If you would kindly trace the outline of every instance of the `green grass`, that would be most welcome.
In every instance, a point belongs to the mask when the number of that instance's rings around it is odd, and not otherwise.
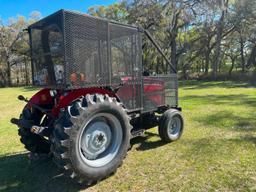
[[[92,187],[85,189],[73,184],[70,180],[63,177],[60,172],[50,160],[43,162],[29,162],[27,155],[19,141],[17,133],[17,128],[8,122],[11,117],[18,117],[23,105],[16,97],[19,93],[29,97],[36,91],[32,88],[14,88],[0,89],[0,191],[99,191],[213,191],[256,191],[256,89],[245,83],[223,82],[201,82],[191,81],[189,82],[180,82],[180,105],[183,109],[183,113],[185,120],[185,128],[183,136],[179,141],[168,144],[163,144],[158,136],[156,128],[146,132],[145,137],[132,140],[133,146],[123,164],[114,175]]]

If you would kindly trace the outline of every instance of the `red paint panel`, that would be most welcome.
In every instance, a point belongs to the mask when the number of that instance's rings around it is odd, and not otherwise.
[[[82,89],[78,89],[72,90],[65,95],[60,95],[58,104],[52,109],[52,114],[57,117],[59,114],[60,109],[63,108],[67,107],[71,102],[78,98],[87,94],[92,94],[96,93],[103,94],[107,94],[112,97],[115,97],[115,94],[113,92],[100,88],[80,88]],[[53,104],[53,99],[50,94],[50,89],[46,89],[48,88],[41,90],[34,95],[33,95],[31,99],[29,100],[28,105],[31,106],[32,104],[39,105]],[[63,90],[58,90],[59,95],[62,91]]]
[[[53,100],[51,96],[49,91],[51,90],[46,88],[44,89],[43,89],[39,91],[34,95],[33,95],[31,99],[29,100],[28,105],[31,106],[31,104],[39,105],[52,104]]]
[[[164,105],[165,103],[165,82],[161,80],[153,78],[148,77],[144,77],[144,92],[147,98],[145,99],[150,100],[158,106]],[[159,92],[155,94],[154,94],[155,92]],[[149,94],[153,93],[152,94],[152,95]]]
[[[82,96],[85,96],[87,94],[92,94],[96,93],[101,94],[107,94],[112,97],[115,97],[115,94],[112,92],[105,89],[99,88],[81,88],[83,89],[78,89],[72,90],[65,96],[61,96],[59,101],[58,105],[53,108],[52,113],[54,116],[58,116],[61,108],[65,108],[66,107],[73,101]]]
[[[158,106],[164,105],[165,103],[165,82],[162,80],[150,77],[143,77],[144,85],[143,90],[144,88],[144,99],[149,100],[150,100]],[[127,100],[132,99],[134,91],[139,90],[135,86],[138,86],[140,86],[140,82],[136,82],[134,87],[133,85],[129,85],[129,81],[133,80],[132,79],[132,77],[122,77],[122,80],[125,85],[125,89],[120,88],[123,90],[118,92],[118,96],[123,99]],[[127,86],[126,84],[127,82]]]

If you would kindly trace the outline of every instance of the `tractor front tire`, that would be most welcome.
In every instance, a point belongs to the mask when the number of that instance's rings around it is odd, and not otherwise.
[[[176,109],[170,109],[166,111],[165,111],[160,120],[160,122],[158,128],[159,135],[162,141],[166,142],[167,143],[177,140],[180,138],[183,132],[184,122],[181,112]]]
[[[72,103],[61,115],[55,126],[53,134],[52,143],[53,160],[64,172],[64,174],[70,177],[79,183],[90,185],[103,179],[114,173],[121,164],[125,156],[130,145],[130,134],[131,128],[129,117],[121,104],[114,98],[97,94],[92,95],[88,94],[86,96],[79,99]]]
[[[34,154],[49,154],[50,150],[50,141],[41,136],[31,133],[32,132],[28,129],[23,127],[19,127],[18,131],[18,135],[19,133],[21,143],[23,143],[25,148],[26,149]],[[41,115],[38,113],[37,112],[31,113],[31,110],[27,107],[26,106],[23,110],[21,115],[20,116],[20,120],[28,120],[32,122],[33,124],[38,125],[39,125],[41,119]]]

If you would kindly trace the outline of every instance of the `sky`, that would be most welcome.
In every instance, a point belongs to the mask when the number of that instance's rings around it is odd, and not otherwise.
[[[108,5],[118,1],[116,0],[63,0],[0,0],[0,17],[5,21],[6,21],[11,17],[17,17],[18,15],[22,15],[26,17],[30,17],[29,16],[32,11],[37,11],[41,12],[42,16],[44,17],[51,14],[58,10],[62,9],[79,11],[84,12],[86,12],[89,7],[96,5]]]

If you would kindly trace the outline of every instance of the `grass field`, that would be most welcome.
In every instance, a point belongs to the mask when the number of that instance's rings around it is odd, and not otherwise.
[[[29,97],[37,90],[30,88],[6,88],[0,89],[0,191],[107,191],[204,191],[256,191],[256,89],[245,83],[223,82],[180,82],[180,105],[183,109],[183,113],[185,120],[185,128],[183,136],[179,141],[164,145],[159,139],[156,128],[146,132],[145,137],[133,140],[133,147],[124,161],[123,166],[118,169],[117,173],[96,185],[86,189],[79,187],[63,177],[53,163],[49,160],[42,162],[29,162],[26,152],[20,143],[17,133],[17,128],[9,123],[10,117],[18,117],[24,104],[15,98],[19,93]]]

